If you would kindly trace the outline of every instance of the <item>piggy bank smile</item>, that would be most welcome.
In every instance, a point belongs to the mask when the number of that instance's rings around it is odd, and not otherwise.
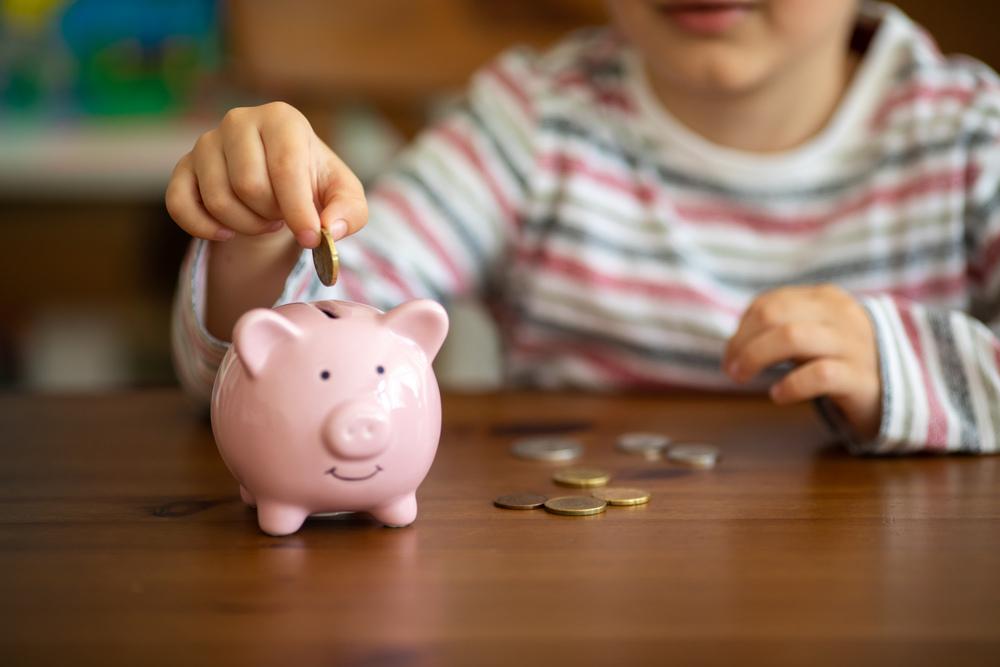
[[[356,476],[350,476],[343,474],[338,474],[336,466],[332,467],[325,472],[328,474],[339,480],[353,482],[360,481],[364,481],[372,478],[384,469],[381,466],[376,464],[374,470],[370,473],[366,475]]]

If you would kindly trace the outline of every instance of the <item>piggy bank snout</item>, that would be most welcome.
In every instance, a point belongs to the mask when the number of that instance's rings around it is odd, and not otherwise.
[[[391,425],[388,413],[379,404],[369,401],[350,401],[340,406],[331,413],[326,422],[323,435],[326,446],[337,457],[347,459],[361,459],[374,458],[383,452],[389,445],[391,433]]]

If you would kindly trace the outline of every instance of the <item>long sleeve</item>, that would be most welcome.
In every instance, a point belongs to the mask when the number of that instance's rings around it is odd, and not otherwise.
[[[876,440],[850,443],[857,453],[961,452],[992,453],[1000,450],[1000,267],[1000,141],[992,141],[971,154],[968,170],[968,199],[963,223],[967,260],[965,275],[970,302],[968,312],[932,306],[886,295],[869,296],[862,299],[876,330],[883,388],[883,420]],[[984,125],[979,130],[1000,138],[1000,101],[996,92],[972,106]]]
[[[174,367],[182,387],[195,402],[207,405],[218,367],[229,346],[228,342],[218,339],[207,330],[204,324],[205,287],[208,257],[213,244],[202,240],[194,240],[190,246],[181,267],[179,282],[173,305],[171,328],[171,339]],[[302,285],[300,279],[288,279],[275,305],[301,300]],[[303,253],[291,273],[291,277],[298,277],[306,273],[306,269],[312,271],[311,258],[307,266],[308,253]]]
[[[361,232],[337,244],[341,268],[339,284],[329,289],[317,280],[309,251],[304,252],[288,277],[277,304],[322,299],[349,299],[387,309],[409,299],[427,296],[443,302],[454,296],[487,291],[519,226],[535,160],[533,139],[536,115],[532,92],[537,80],[535,55],[525,50],[512,50],[501,56],[474,76],[464,103],[418,137],[368,191],[369,222]],[[173,314],[172,339],[175,366],[183,387],[196,401],[208,400],[216,371],[228,345],[210,335],[203,325],[205,275],[210,242],[194,241],[182,268]]]
[[[181,385],[189,396],[198,403],[207,404],[209,399],[216,372],[228,345],[210,334],[203,323],[204,288],[207,254],[211,248],[208,242],[195,240],[190,246],[181,267],[179,281],[173,304],[171,324],[171,343],[174,368]]]
[[[868,443],[857,443],[855,449],[863,453],[906,453],[920,451],[991,453],[1000,449],[1000,344],[997,337],[998,321],[995,315],[986,324],[969,314],[953,310],[933,308],[910,301],[881,296],[864,299],[864,303],[876,328],[883,384],[883,418],[878,439]]]

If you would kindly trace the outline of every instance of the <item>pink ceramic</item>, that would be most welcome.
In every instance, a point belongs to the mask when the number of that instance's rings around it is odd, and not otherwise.
[[[387,526],[404,526],[414,522],[417,512],[415,493],[431,466],[440,436],[441,412],[439,392],[431,364],[446,336],[449,321],[443,308],[433,301],[411,301],[386,313],[362,304],[334,301],[289,304],[273,309],[255,309],[244,314],[234,327],[233,344],[220,366],[212,397],[212,425],[219,451],[240,485],[242,499],[257,508],[259,528],[273,536],[295,533],[309,514],[339,511],[365,511]]]

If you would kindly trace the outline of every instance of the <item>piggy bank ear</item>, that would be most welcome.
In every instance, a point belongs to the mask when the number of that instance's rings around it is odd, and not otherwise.
[[[449,323],[445,309],[439,304],[430,300],[422,299],[405,303],[389,311],[384,317],[384,323],[393,331],[417,343],[425,352],[429,360],[433,360],[440,349],[447,334]]]
[[[238,320],[234,328],[233,341],[237,354],[250,375],[256,377],[264,368],[271,353],[277,346],[293,341],[302,335],[301,330],[289,320],[271,309],[259,308],[247,312]]]

